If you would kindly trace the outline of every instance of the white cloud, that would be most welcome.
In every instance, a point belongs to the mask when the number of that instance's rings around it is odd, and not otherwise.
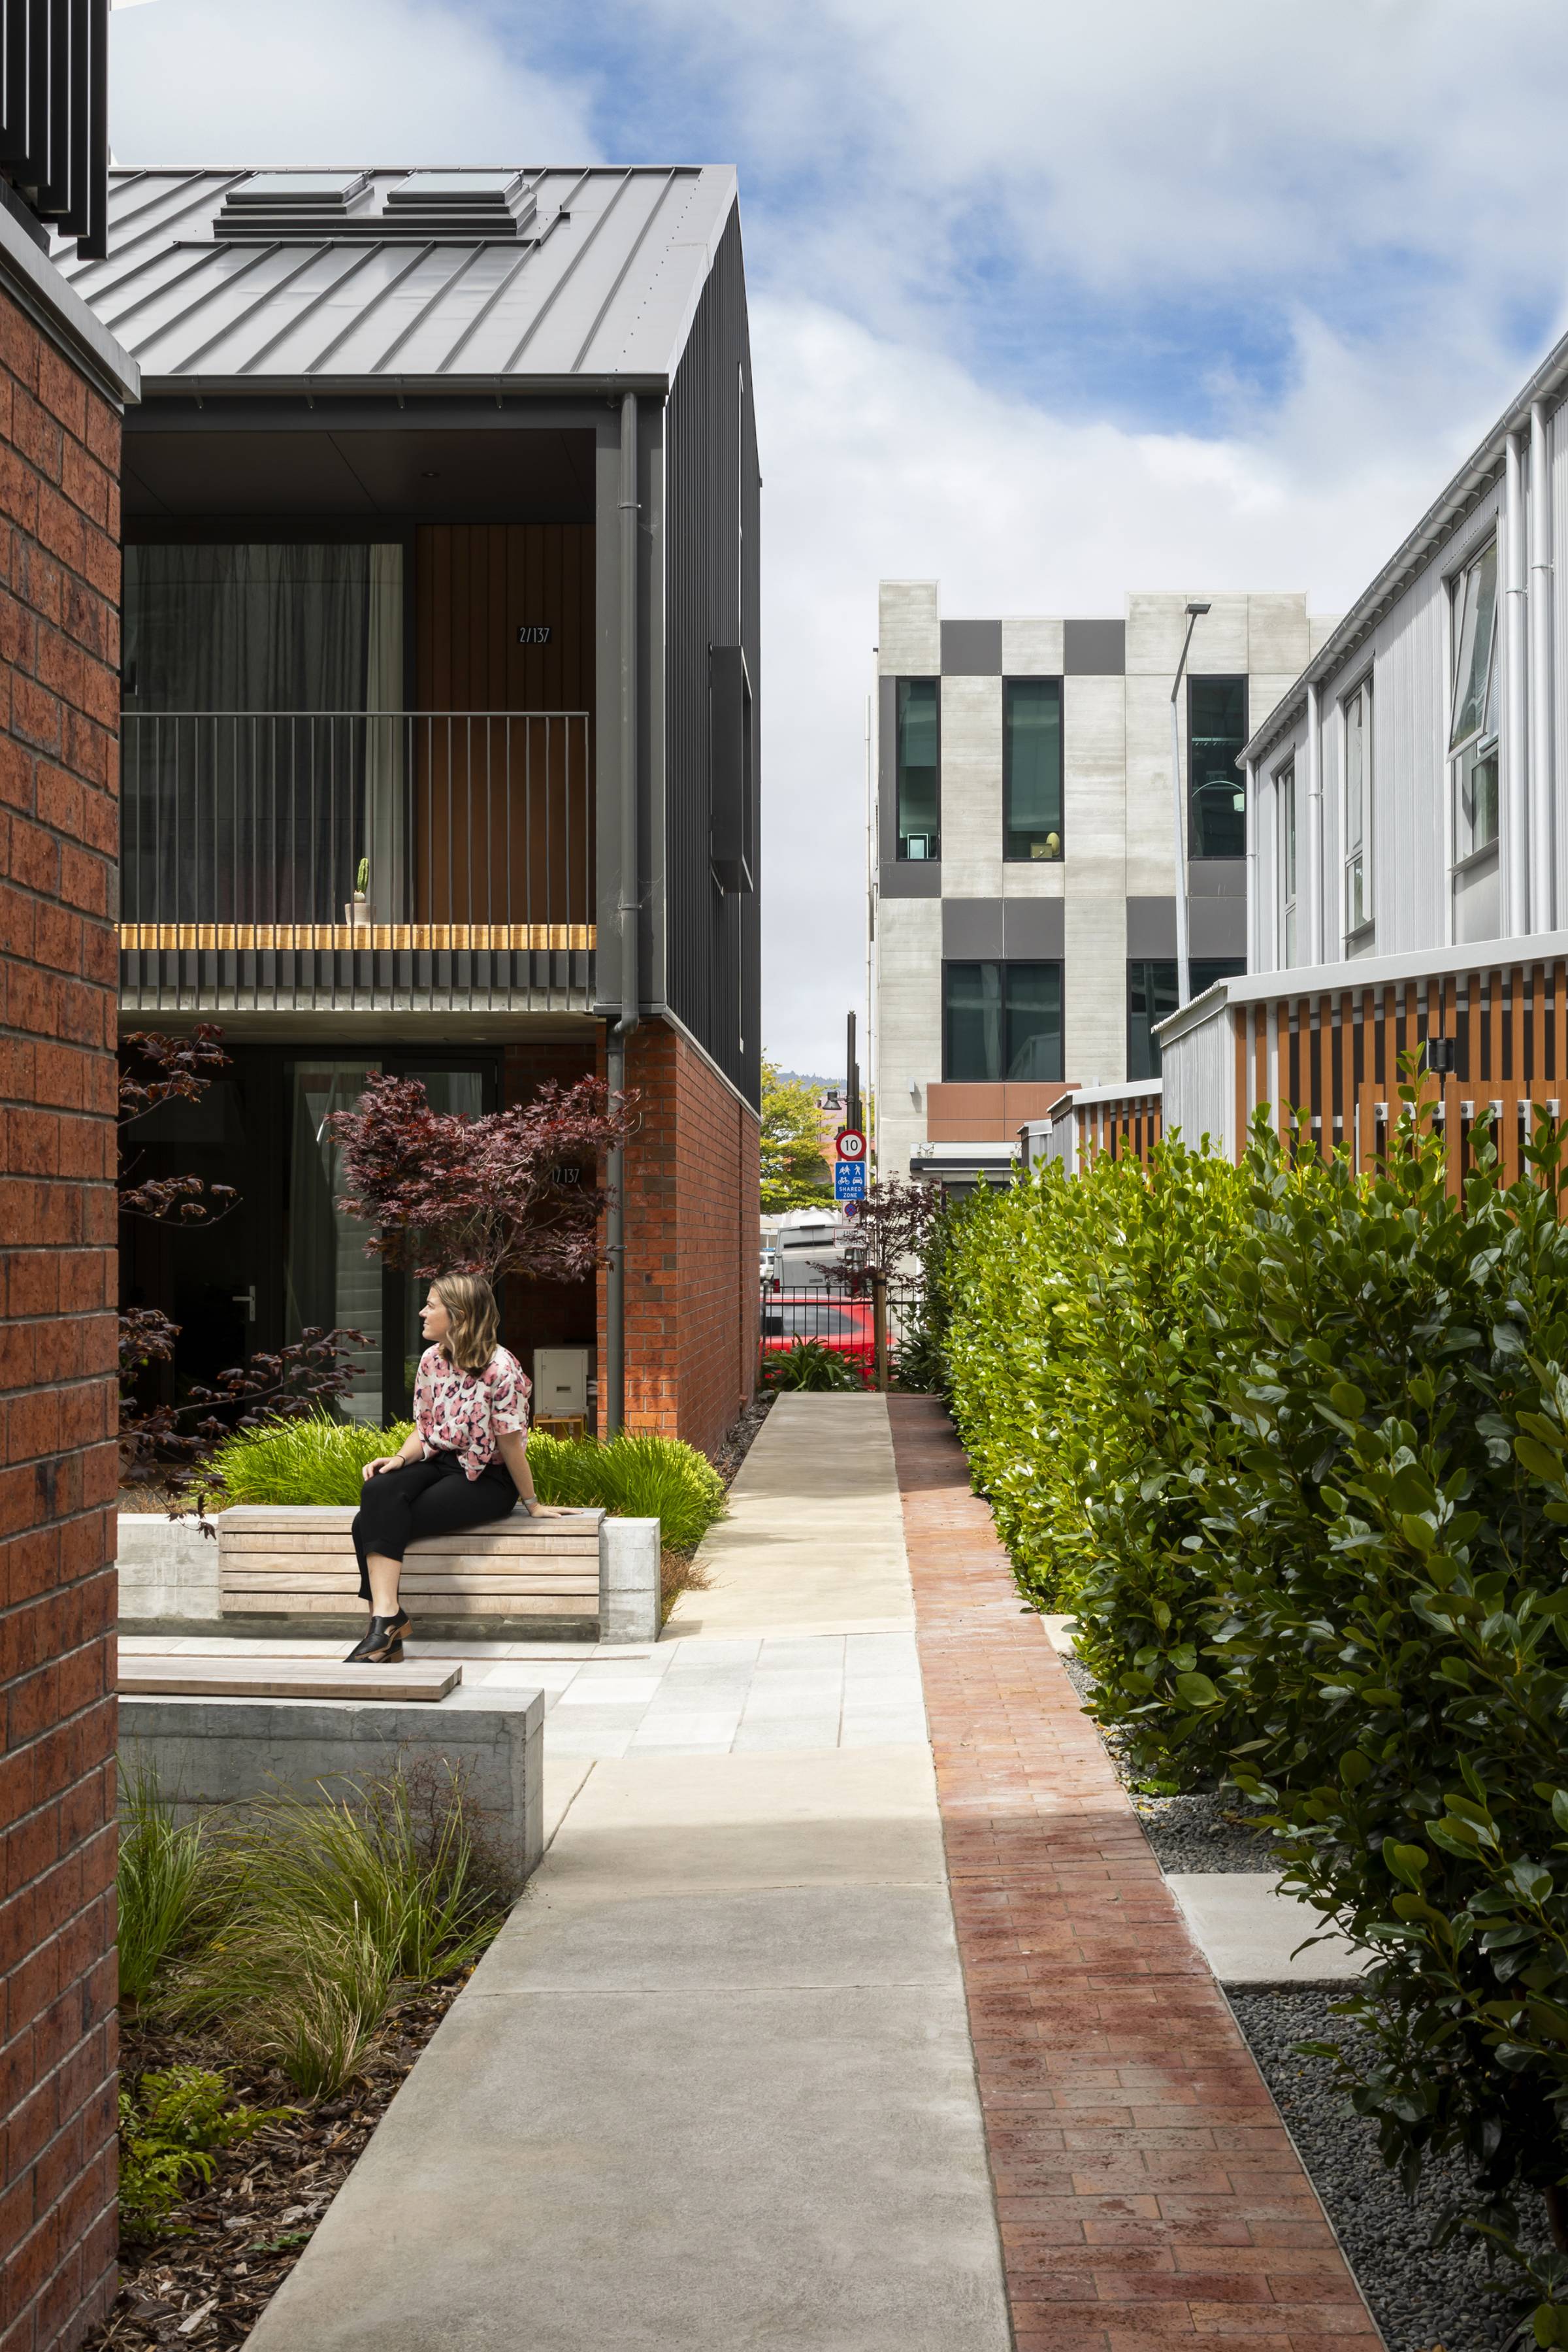
[[[111,17],[111,136],[117,161],[129,165],[489,164],[517,161],[591,161],[599,152],[580,91],[568,79],[534,73],[471,11],[435,0],[159,0],[159,5]]]
[[[752,308],[764,472],[764,1027],[770,1052],[795,1067],[837,1067],[845,1011],[864,996],[864,703],[871,688],[879,577],[938,578],[948,614],[1121,614],[1128,589],[1306,590],[1317,613],[1342,611],[1403,536],[1512,385],[1506,364],[1489,366],[1466,419],[1449,396],[1422,403],[1418,416],[1315,321],[1302,322],[1298,387],[1283,410],[1250,439],[1131,432],[1108,422],[1068,422],[980,386],[959,362],[889,342],[823,305],[763,297]]]

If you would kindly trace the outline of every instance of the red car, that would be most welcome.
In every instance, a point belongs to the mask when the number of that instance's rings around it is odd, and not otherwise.
[[[875,1349],[872,1307],[869,1299],[850,1298],[824,1288],[764,1294],[761,1310],[761,1345],[763,1355],[784,1351],[800,1340],[814,1340],[851,1359],[864,1374],[873,1368]]]

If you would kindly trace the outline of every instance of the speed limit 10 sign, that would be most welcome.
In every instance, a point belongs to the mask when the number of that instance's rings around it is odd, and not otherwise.
[[[862,1131],[852,1129],[838,1130],[836,1140],[837,1158],[846,1161],[863,1161],[866,1154],[866,1137]]]

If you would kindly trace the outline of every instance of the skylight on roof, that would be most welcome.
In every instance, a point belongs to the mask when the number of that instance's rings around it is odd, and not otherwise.
[[[324,200],[344,200],[364,184],[364,172],[331,173],[303,171],[255,173],[230,192],[230,201],[242,200],[274,203],[293,198],[318,204]]]
[[[489,194],[504,195],[515,186],[521,175],[516,168],[508,170],[426,169],[412,173],[390,193],[388,201],[420,201],[445,196],[462,198]]]

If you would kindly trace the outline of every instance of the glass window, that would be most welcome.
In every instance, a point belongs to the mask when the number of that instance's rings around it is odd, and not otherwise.
[[[1055,1083],[1062,1078],[1061,966],[1056,962],[949,962],[944,968],[944,1076],[950,1083],[995,1083],[1005,1081]]]
[[[1130,960],[1128,966],[1128,1040],[1127,1074],[1130,1081],[1157,1078],[1163,1074],[1160,1042],[1153,1033],[1155,1025],[1177,1010],[1177,967],[1174,960]],[[1243,973],[1246,969],[1245,958],[1190,959],[1191,987],[1194,999],[1219,979]]]
[[[1294,965],[1297,959],[1298,928],[1298,803],[1296,775],[1293,763],[1280,772],[1276,779],[1279,904],[1280,963],[1285,969]]]
[[[1242,858],[1245,855],[1245,784],[1237,764],[1247,739],[1247,679],[1244,677],[1191,677],[1188,681],[1188,775],[1190,812],[1190,855],[1194,858]]]
[[[1063,754],[1062,750],[1062,685],[1056,677],[1004,680],[1004,856],[1011,861],[1059,859],[1062,856]]]
[[[1450,738],[1456,804],[1455,856],[1459,863],[1495,845],[1499,832],[1499,761],[1497,630],[1497,551],[1495,541],[1468,566],[1454,585],[1455,658]]]
[[[930,860],[940,857],[940,680],[935,678],[900,678],[896,685],[897,855],[900,859]]]
[[[1372,872],[1373,743],[1372,728],[1372,683],[1368,678],[1348,698],[1343,706],[1344,753],[1344,921],[1347,939],[1352,939],[1371,924],[1373,917]]]

